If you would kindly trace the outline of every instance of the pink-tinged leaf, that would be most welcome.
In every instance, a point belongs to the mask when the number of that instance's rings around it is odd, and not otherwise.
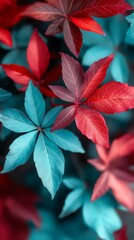
[[[110,161],[114,160],[118,158],[118,159],[122,157],[124,157],[132,153],[133,151],[134,153],[134,134],[132,133],[128,133],[130,134],[126,134],[119,138],[113,141],[112,145],[111,146],[109,154],[109,161]]]
[[[109,189],[109,185],[110,177],[109,173],[106,172],[102,174],[97,181],[93,190],[93,191],[92,195],[91,200],[94,201],[99,198],[103,196]]]
[[[108,154],[108,150],[105,148],[99,145],[96,145],[96,148],[99,156],[101,160],[105,163],[107,162]]]
[[[111,180],[110,187],[111,188],[114,195],[117,200],[118,201],[124,206],[130,210],[130,211],[134,212],[134,192],[130,187],[125,181],[122,181],[117,178],[113,176],[112,176]]]
[[[114,233],[115,239],[116,240],[128,240],[127,236],[126,227],[125,225],[124,227],[123,227],[119,230]]]
[[[32,18],[43,21],[52,21],[56,19],[58,17],[62,16],[62,15],[61,11],[54,7],[48,4],[39,2],[36,2],[36,3],[29,5],[26,9],[22,14],[24,16],[32,17]]]
[[[119,167],[114,169],[113,172],[114,176],[118,177],[117,178],[122,180],[126,182],[133,183],[134,181],[134,171],[126,168],[128,168],[128,165],[121,169],[121,163]],[[123,163],[123,158],[122,161]]]
[[[0,41],[10,47],[12,47],[13,42],[12,41],[12,37],[10,31],[4,28],[1,28],[0,26]]]
[[[104,171],[106,168],[105,163],[104,165],[104,161],[103,163],[100,159],[91,159],[87,160],[88,162],[89,163],[93,166],[98,170],[100,171]]]
[[[88,106],[105,113],[110,114],[118,113],[134,108],[134,87],[128,86],[127,84],[123,84],[118,82],[109,82],[102,87],[97,90],[87,101]]]
[[[75,17],[71,17],[69,18],[71,21],[72,22],[79,28],[83,30],[94,32],[99,34],[103,34],[104,36],[104,32],[99,24],[92,18],[88,16],[81,16],[77,15],[79,16],[76,15]]]
[[[102,115],[96,111],[92,109],[81,107],[77,107],[77,110],[75,120],[77,128],[79,129],[81,133],[87,137],[87,138],[92,140],[93,142],[98,144],[102,146],[109,147],[109,142],[108,129],[104,119]]]
[[[67,20],[65,20],[63,26],[63,31],[64,39],[66,43],[66,44],[72,53],[77,57],[79,56],[77,55],[79,55],[82,44],[82,34],[79,29],[78,27],[77,27],[72,23]]]
[[[29,71],[23,66],[21,66],[13,64],[7,65],[9,64],[1,64],[1,65],[3,68],[7,76],[10,78],[16,83],[24,85],[28,85],[29,81],[34,79],[34,77],[30,71]]]
[[[65,14],[67,12],[68,0],[46,0],[47,3],[61,10],[61,12],[63,12]]]
[[[61,112],[56,119],[56,120],[51,130],[52,131],[67,127],[69,125],[72,123],[75,117],[76,113],[76,108],[75,106],[71,106],[69,107],[68,107],[62,110]]]
[[[73,97],[71,92],[67,89],[65,87],[59,86],[50,86],[49,84],[49,88],[53,91],[53,93],[61,99],[68,102],[74,102],[75,101],[74,97]]]
[[[55,35],[61,33],[63,29],[63,25],[64,19],[65,18],[61,17],[57,19],[52,22],[47,29],[45,33],[45,35]]]
[[[37,79],[37,80],[41,80],[40,79],[46,71],[48,67],[50,60],[50,54],[48,48],[46,44],[39,35],[36,29],[33,33],[28,46],[27,51],[27,57],[28,63],[33,73]]]
[[[81,91],[81,99],[83,98],[87,98],[94,93],[100,84],[101,84],[104,79],[106,75],[107,70],[110,64],[113,59],[113,55],[111,55],[107,57],[98,61],[98,62],[93,63],[90,68],[89,68],[85,74],[85,77],[84,82]]]
[[[63,53],[61,54],[62,58],[62,74],[64,82],[67,88],[71,91],[73,95],[77,102],[79,100],[80,96],[80,91],[84,76],[84,73],[82,68],[79,62],[73,59],[73,58],[66,54]]]
[[[96,17],[100,17],[104,18],[117,15],[118,14],[122,14],[126,12],[127,10],[131,10],[133,8],[130,5],[123,0],[91,0],[93,1],[88,0],[82,1],[84,0],[79,0],[79,6],[76,11],[72,14],[90,14],[92,16]],[[76,5],[77,7],[77,3],[76,1]]]

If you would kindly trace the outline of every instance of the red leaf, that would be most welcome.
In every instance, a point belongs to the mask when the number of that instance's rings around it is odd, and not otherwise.
[[[109,153],[109,160],[111,161],[117,158],[119,158],[127,156],[134,152],[134,133],[128,133],[121,137],[116,139],[117,140],[114,140],[111,146]]]
[[[0,27],[0,41],[10,47],[12,47],[12,43],[13,45],[12,41],[12,37],[10,31],[6,29]]]
[[[123,227],[119,230],[114,233],[115,239],[116,240],[128,240],[126,231],[126,227],[125,226]]]
[[[91,66],[87,71],[85,74],[85,77],[84,82],[81,91],[81,100],[82,98],[86,98],[88,97],[95,92],[98,87],[102,82],[104,79],[106,75],[106,72],[110,64],[113,59],[113,55],[110,55],[110,56],[100,60],[91,65]]]
[[[125,181],[122,181],[117,178],[113,176],[111,180],[111,188],[114,195],[117,200],[118,201],[127,208],[131,211],[134,212],[134,192],[130,187]]]
[[[37,2],[36,3],[29,5],[23,14],[23,16],[28,16],[38,20],[46,21],[50,21],[54,20],[59,17],[63,15],[62,14],[61,11],[57,8],[45,3]]]
[[[130,5],[123,0],[91,0],[85,0],[83,3],[83,0],[79,0],[79,8],[73,12],[73,15],[78,14],[84,14],[84,15],[88,14],[95,17],[100,17],[104,18],[117,15],[118,14],[122,14],[126,12],[127,10],[131,10],[133,8]],[[76,5],[77,7],[77,3],[76,1]]]
[[[71,91],[74,96],[75,100],[78,101],[80,97],[80,93],[82,82],[83,82],[84,74],[83,70],[81,66],[78,62],[79,61],[74,60],[73,58],[66,54],[63,53],[61,54],[62,58],[62,74],[64,82],[67,88]]]
[[[70,102],[74,102],[75,100],[72,94],[69,90],[64,87],[58,86],[49,86],[50,88],[54,93],[54,94],[64,101]]]
[[[90,163],[98,170],[103,172],[99,179],[98,179],[96,183],[93,191],[92,198],[93,201],[100,197],[104,194],[110,189],[111,189],[114,195],[117,200],[118,201],[131,211],[133,211],[134,213],[134,193],[129,184],[134,182],[134,170],[129,168],[129,158],[126,158],[126,155],[131,154],[134,149],[134,135],[132,134],[128,134],[123,136],[123,137],[116,140],[115,140],[111,146],[110,150],[108,150],[106,155],[105,156],[104,149],[100,151],[100,150],[97,146],[97,152],[99,149],[99,154],[101,158],[101,159],[89,160],[87,161]],[[124,146],[124,152],[120,153],[123,149]],[[114,152],[114,148],[115,150],[115,155]],[[103,161],[102,162],[102,157],[103,157]]]
[[[61,111],[56,120],[51,130],[52,131],[57,130],[61,128],[64,128],[71,124],[75,117],[76,113],[76,107],[74,106],[70,106],[66,108]]]
[[[93,142],[101,145],[107,147],[109,146],[108,133],[108,129],[106,125],[105,121],[101,114],[100,114],[96,111],[95,110],[82,107],[78,107],[77,110],[75,120],[77,128],[81,131],[82,134],[93,141]]]
[[[67,21],[69,20],[65,20],[63,26],[63,31],[64,39],[66,43],[66,44],[72,53],[77,57],[78,57],[80,50],[80,49],[82,45],[82,34],[79,29],[79,28],[74,25],[73,23],[69,22]]]
[[[52,22],[47,29],[45,34],[48,35],[55,35],[61,33],[63,29],[63,25],[64,19],[65,18],[61,17],[57,19]]]
[[[10,78],[15,82],[19,84],[28,85],[29,81],[34,79],[34,77],[30,71],[28,71],[25,67],[13,64],[1,64],[1,65],[3,68],[7,76]]]
[[[104,34],[105,36],[104,32],[99,24],[92,18],[88,16],[79,16],[75,15],[75,17],[70,17],[71,22],[72,22],[79,28],[83,30],[94,32],[100,34]]]
[[[105,113],[112,114],[121,112],[126,111],[129,109],[130,109],[134,108],[134,87],[131,87],[126,84],[124,84],[117,82],[109,82],[102,87],[97,90],[92,96],[88,98],[87,102],[88,106]]]
[[[50,56],[49,51],[47,46],[39,35],[37,31],[38,30],[35,30],[30,40],[27,50],[27,57],[28,63],[31,69],[38,81],[40,80],[43,75],[46,71],[48,67],[50,60]]]
[[[96,183],[94,187],[93,193],[91,199],[93,201],[94,201],[99,198],[103,196],[109,189],[110,174],[109,174],[106,172],[104,172],[99,178]]]

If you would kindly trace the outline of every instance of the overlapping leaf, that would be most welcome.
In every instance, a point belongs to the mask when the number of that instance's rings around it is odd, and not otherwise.
[[[83,1],[81,0],[60,0],[56,1],[51,0],[47,0],[47,3],[42,3],[38,2],[29,6],[26,10],[23,15],[31,17],[38,20],[47,21],[53,21],[47,29],[46,34],[52,35],[57,34],[63,31],[64,39],[69,49],[73,52],[75,56],[78,56],[82,43],[82,36],[79,28],[84,30],[89,31],[95,32],[100,34],[104,34],[104,33],[101,27],[92,17],[102,17],[104,18],[112,16],[123,13],[131,9],[131,6],[123,0],[113,0],[115,1],[107,0],[109,1],[103,0],[104,1],[92,0],[94,1],[88,0]]]
[[[74,190],[67,196],[60,217],[65,217],[75,212],[80,208],[82,207],[82,212],[83,218],[87,226],[93,229],[98,235],[101,239],[108,240],[114,240],[113,233],[117,230],[121,228],[121,220],[112,206],[112,201],[106,196],[101,199],[100,199],[95,202],[94,203],[90,201],[91,195],[90,190],[85,188],[84,183],[78,179],[73,178],[69,178],[64,180],[64,182],[67,187]]]
[[[40,89],[43,94],[51,97],[54,96],[54,95],[50,89],[49,90],[48,84],[50,84],[57,80],[60,77],[61,73],[61,66],[59,65],[48,71],[48,67],[50,63],[50,54],[47,45],[39,35],[37,31],[38,30],[35,30],[32,35],[27,49],[27,60],[31,71],[23,66],[18,65],[14,64],[2,64],[2,66],[7,76],[9,77],[16,83],[23,85],[22,90],[25,90],[28,85],[29,81],[32,80],[36,86]]]
[[[103,195],[110,189],[112,190],[113,194],[117,200],[118,201],[127,208],[131,211],[134,212],[134,193],[130,185],[130,183],[134,183],[134,173],[130,166],[128,155],[132,154],[134,151],[134,134],[127,134],[120,138],[115,140],[112,144],[110,149],[108,150],[102,147],[98,146],[97,145],[97,150],[99,155],[99,159],[92,160],[88,160],[89,164],[90,163],[100,171],[102,172],[101,176],[100,177],[97,181],[95,185],[92,197],[92,201],[97,199]]]
[[[62,53],[62,70],[63,80],[65,84],[66,88],[59,86],[49,86],[52,90],[58,97],[67,102],[72,102],[65,109],[61,111],[54,124],[52,128],[52,131],[68,126],[75,118],[76,125],[83,135],[90,139],[94,142],[100,145],[107,147],[109,146],[108,133],[108,129],[103,116],[98,112],[102,112],[110,114],[122,112],[132,108],[134,108],[134,87],[131,87],[126,84],[122,84],[118,82],[113,81],[106,84],[98,89],[99,86],[102,82],[106,76],[106,72],[114,56],[111,55],[93,64],[87,71],[84,75],[81,65],[75,60],[69,56]]]
[[[25,97],[25,102],[24,106],[28,116],[21,112],[17,110],[13,109],[7,109],[3,110],[0,114],[0,120],[6,128],[12,131],[17,132],[21,132],[26,133],[14,141],[9,148],[9,152],[8,152],[2,173],[5,173],[13,170],[17,167],[27,162],[34,151],[34,160],[35,164],[38,174],[42,181],[44,186],[48,189],[52,196],[54,196],[62,180],[62,176],[64,172],[64,157],[60,148],[74,152],[79,152],[83,153],[84,151],[78,138],[74,134],[67,130],[58,130],[57,132],[53,133],[50,132],[50,127],[54,122],[58,114],[62,108],[60,107],[56,107],[52,109],[46,114],[46,104],[44,99],[39,90],[30,82]]]

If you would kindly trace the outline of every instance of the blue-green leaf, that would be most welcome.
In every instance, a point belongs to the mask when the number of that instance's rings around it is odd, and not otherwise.
[[[28,132],[36,129],[36,128],[27,116],[20,111],[15,109],[6,109],[2,111],[1,110],[0,116],[0,120],[3,124],[3,126],[12,131],[17,132]]]
[[[100,199],[99,199],[94,202],[90,202],[90,201],[88,198],[85,202],[83,208],[83,217],[86,224],[86,225],[90,227],[96,231],[99,237],[105,240],[114,240],[113,232],[121,228],[122,224],[120,219],[114,208],[109,204],[108,203],[106,198],[104,197]]]
[[[42,128],[47,127],[49,127],[53,125],[56,119],[60,112],[63,108],[62,106],[57,106],[59,107],[56,107],[50,110],[45,116],[42,123]]]
[[[101,59],[102,58],[104,58],[108,56],[113,53],[113,51],[112,47],[110,47],[106,45],[107,46],[93,46],[88,49],[83,56],[82,60],[82,64],[85,66],[88,66]]]
[[[116,53],[115,57],[112,63],[111,64],[111,72],[113,77],[116,81],[121,82],[123,83],[128,82],[129,74],[129,70],[127,62],[125,58],[122,54],[118,52],[119,53]]]
[[[56,192],[57,191],[62,180],[62,176],[64,172],[64,157],[60,149],[53,143],[44,136],[43,133],[40,133],[35,147],[34,156],[34,160],[35,164],[38,174],[41,179],[43,184],[48,190],[51,193],[52,197],[53,198]]]
[[[68,188],[73,189],[79,188],[83,188],[84,186],[83,182],[79,179],[71,177],[67,178],[64,178],[63,182]]]
[[[4,167],[1,173],[5,173],[13,170],[19,166],[25,164],[30,157],[33,151],[36,139],[37,132],[35,131],[28,133],[23,135],[18,138],[10,145],[9,152],[6,157],[6,161],[5,162]]]
[[[0,89],[0,103],[5,101],[9,99],[12,95],[11,93],[1,88]]]
[[[84,200],[85,194],[85,189],[80,188],[78,189],[77,189],[73,191],[69,194],[68,195],[65,201],[65,202],[64,206],[60,215],[60,218],[65,217],[71,214],[79,209],[82,205]]]
[[[44,100],[42,95],[38,89],[34,86],[32,82],[30,82],[25,95],[25,108],[28,115],[31,120],[38,126],[40,126],[44,116],[46,107],[45,100]]]
[[[125,39],[126,43],[134,45],[134,13],[132,13],[132,14],[126,17],[126,20],[131,24],[130,27],[127,32],[126,37]]]
[[[53,132],[50,132],[50,129],[45,129],[44,132],[51,141],[52,141],[61,148],[65,150],[67,150],[73,152],[78,152],[83,153],[85,152],[78,138],[79,137],[76,137],[73,133],[68,130],[64,129],[57,130]]]

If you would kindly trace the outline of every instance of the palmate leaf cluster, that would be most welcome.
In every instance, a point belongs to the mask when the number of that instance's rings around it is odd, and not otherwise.
[[[134,192],[133,188],[134,178],[134,130],[133,119],[134,97],[134,5],[132,0],[44,0],[40,1],[0,0],[0,47],[1,51],[0,60],[0,151],[1,168],[0,173],[0,189],[1,193],[0,200],[0,231],[2,240],[14,240],[14,234],[20,240],[38,240],[54,240],[56,236],[62,240],[85,240],[89,239],[94,240],[102,239],[107,240],[130,240],[134,238],[134,233],[132,225],[134,218]]]

